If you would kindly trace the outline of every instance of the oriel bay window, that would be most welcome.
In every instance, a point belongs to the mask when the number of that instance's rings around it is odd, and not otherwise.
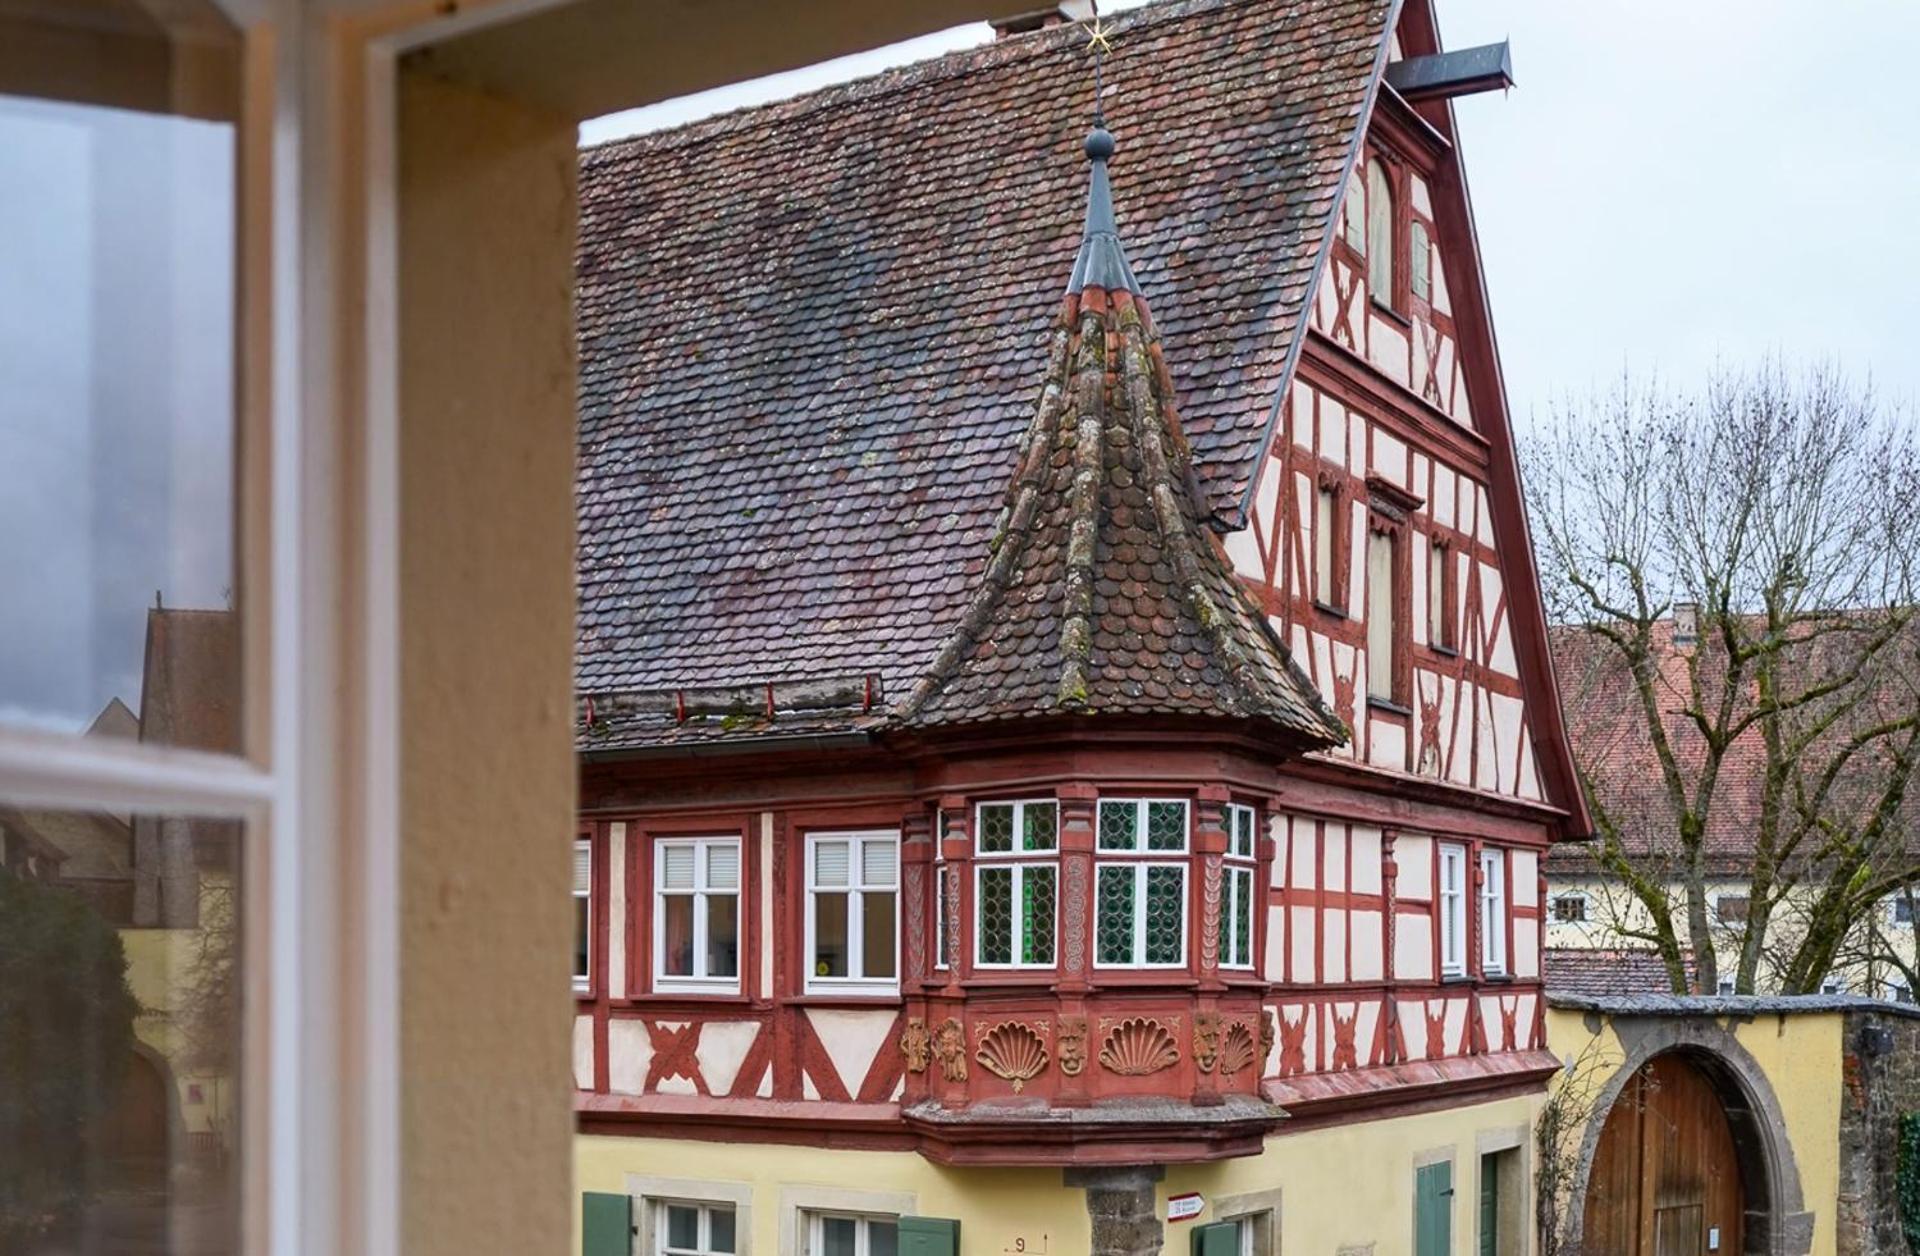
[[[654,849],[655,889],[654,938],[656,986],[662,990],[698,993],[737,993],[739,988],[739,953],[740,843],[738,837],[661,840]]]
[[[983,968],[1049,968],[1055,964],[1058,872],[1058,805],[1050,800],[981,803],[976,810],[974,910],[975,966]]]
[[[817,834],[808,839],[807,927],[808,985],[810,991],[890,993],[897,988],[899,849],[897,833]]]
[[[1226,809],[1228,846],[1222,872],[1222,907],[1219,938],[1220,963],[1227,968],[1251,969],[1254,965],[1253,952],[1254,924],[1259,898],[1256,889],[1256,813],[1253,807],[1231,803]]]
[[[1101,799],[1098,804],[1095,875],[1096,965],[1138,968],[1177,967],[1186,963],[1187,862],[1184,857],[1189,849],[1189,805],[1181,799]]]

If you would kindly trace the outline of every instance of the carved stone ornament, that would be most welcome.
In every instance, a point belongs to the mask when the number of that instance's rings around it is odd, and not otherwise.
[[[1087,861],[1076,858],[1066,861],[1065,929],[1065,958],[1067,970],[1073,973],[1081,972],[1083,957],[1086,951],[1087,929]]]
[[[1195,1015],[1193,1031],[1195,1064],[1201,1073],[1211,1073],[1218,1055],[1220,1029],[1220,1018],[1216,1012],[1200,1012]]]
[[[1121,1020],[1107,1031],[1099,1056],[1100,1062],[1110,1071],[1118,1075],[1135,1076],[1151,1074],[1173,1066],[1181,1057],[1175,1034],[1155,1018],[1134,1017]]]
[[[1271,1057],[1276,1035],[1276,1026],[1275,1013],[1271,1008],[1263,1009],[1261,1016],[1259,1040],[1259,1058],[1262,1070],[1264,1070],[1266,1061]]]
[[[1019,1094],[1026,1082],[1044,1071],[1049,1059],[1047,1048],[1039,1033],[1026,1024],[1009,1021],[995,1026],[982,1035],[974,1059],[990,1073],[1010,1082],[1014,1091]]]
[[[899,1042],[907,1071],[916,1074],[925,1072],[931,1057],[931,1036],[924,1018],[918,1017],[908,1017]]]
[[[1244,1022],[1235,1021],[1228,1027],[1222,1045],[1217,1065],[1221,1078],[1232,1077],[1253,1062],[1255,1051],[1254,1033]]]
[[[1088,1024],[1084,1017],[1070,1017],[1059,1020],[1057,1032],[1058,1066],[1061,1072],[1068,1076],[1078,1076],[1084,1069],[1087,1059]]]
[[[968,1067],[965,1052],[965,1034],[957,1019],[949,1018],[940,1024],[933,1037],[933,1055],[940,1065],[943,1077],[949,1082],[965,1082],[968,1076]]]

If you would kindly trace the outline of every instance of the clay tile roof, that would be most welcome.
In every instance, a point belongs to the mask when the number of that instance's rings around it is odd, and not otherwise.
[[[1085,141],[1092,168],[1085,235],[1055,327],[1035,415],[1027,430],[982,579],[957,627],[895,717],[898,726],[921,727],[1059,714],[1170,714],[1254,719],[1316,749],[1344,741],[1346,735],[1246,594],[1204,514],[1162,349],[1115,226],[1105,165],[1115,143],[1099,127]]]
[[[1080,145],[1090,100],[1084,29],[1068,26],[1013,38],[806,97],[588,150],[582,157],[578,302],[581,422],[578,686],[599,695],[875,673],[893,698],[910,693],[959,626],[990,561],[989,543],[1034,405],[1035,381],[1051,377],[1058,285],[1079,244]],[[1390,0],[1188,0],[1142,8],[1114,20],[1108,113],[1129,138],[1113,187],[1125,210],[1129,261],[1180,379],[1171,399],[1192,447],[1199,511],[1234,519],[1243,504],[1304,326],[1302,314],[1384,56]],[[1180,636],[1170,619],[1155,636]]]
[[[1544,953],[1544,977],[1549,994],[1591,997],[1607,997],[1672,994],[1673,990],[1664,964],[1656,950],[1637,948],[1547,948]],[[1691,953],[1686,958],[1686,977],[1690,987],[1696,979]]]

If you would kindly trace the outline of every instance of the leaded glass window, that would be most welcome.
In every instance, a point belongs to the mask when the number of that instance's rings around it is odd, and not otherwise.
[[[1058,866],[1052,859],[1038,860],[1031,856],[1058,854],[1058,807],[1052,800],[981,803],[977,810],[975,884],[975,965],[979,967],[1050,967],[1055,963]]]
[[[1228,849],[1222,875],[1222,909],[1219,926],[1218,943],[1221,965],[1232,968],[1254,967],[1253,954],[1254,921],[1259,901],[1255,892],[1256,812],[1252,807],[1231,803],[1226,810]]]
[[[1096,963],[1112,967],[1172,967],[1186,963],[1187,865],[1183,862],[1155,861],[1153,855],[1186,853],[1189,845],[1189,805],[1182,799],[1102,799],[1098,805],[1097,848],[1103,855],[1137,856],[1131,859],[1103,861],[1096,865]]]

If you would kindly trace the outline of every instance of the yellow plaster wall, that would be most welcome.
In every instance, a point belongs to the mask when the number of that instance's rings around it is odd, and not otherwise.
[[[126,958],[128,986],[141,1007],[133,1025],[137,1040],[165,1060],[185,1132],[230,1135],[237,1110],[237,1090],[231,1078],[188,1069],[184,1058],[188,1045],[181,1021],[185,1000],[201,951],[200,928],[125,928],[119,934]],[[215,913],[230,913],[233,904],[224,875],[202,872],[200,908],[203,927],[230,923],[216,920]],[[200,1099],[192,1099],[194,1086],[199,1087]]]
[[[917,1214],[960,1219],[965,1252],[1082,1256],[1089,1248],[1089,1223],[1082,1189],[1065,1187],[1059,1168],[995,1169],[941,1167],[912,1152],[877,1152],[584,1135],[574,1140],[577,1190],[621,1193],[630,1190],[629,1177],[661,1177],[743,1185],[753,1192],[749,1227],[751,1256],[779,1256],[793,1251],[791,1236],[782,1236],[781,1188],[799,1185],[911,1194]],[[1217,1218],[1216,1201],[1245,1193],[1280,1191],[1278,1252],[1333,1255],[1344,1246],[1375,1243],[1381,1256],[1411,1247],[1413,1164],[1449,1148],[1455,1163],[1454,1251],[1474,1249],[1478,1139],[1529,1126],[1542,1097],[1528,1096],[1466,1107],[1272,1137],[1261,1156],[1210,1164],[1171,1167],[1157,1190],[1160,1216],[1168,1196],[1198,1190],[1207,1200],[1206,1210],[1193,1222],[1167,1225],[1167,1253],[1185,1253],[1192,1226]],[[578,1251],[579,1209],[576,1198],[574,1224]]]
[[[1805,1208],[1815,1216],[1811,1256],[1829,1256],[1836,1251],[1836,1209],[1839,1186],[1839,1124],[1842,1101],[1843,1014],[1835,1012],[1807,1012],[1788,1015],[1761,1013],[1749,1019],[1715,1018],[1752,1057],[1772,1087],[1795,1156]],[[1574,1069],[1555,1084],[1590,1094],[1618,1071],[1626,1053],[1612,1020],[1604,1020],[1594,1033],[1584,1012],[1550,1008],[1548,1019],[1549,1046],[1559,1055],[1574,1062]]]

